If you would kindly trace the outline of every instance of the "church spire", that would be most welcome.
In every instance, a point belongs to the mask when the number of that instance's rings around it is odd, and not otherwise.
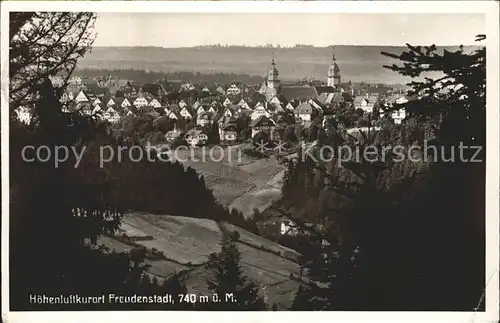
[[[267,79],[268,87],[272,88],[276,88],[278,87],[279,79],[278,81],[279,73],[276,67],[275,60],[275,54],[273,51],[272,55],[272,59],[271,66],[269,70],[267,75]]]
[[[328,69],[327,76],[327,86],[331,87],[335,87],[339,86],[341,82],[340,71],[340,70],[336,61],[335,52],[335,46],[332,46],[332,61]]]

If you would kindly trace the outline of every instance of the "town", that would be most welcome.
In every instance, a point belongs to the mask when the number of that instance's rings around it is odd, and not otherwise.
[[[230,145],[256,138],[260,132],[270,142],[281,140],[290,141],[290,133],[305,139],[318,137],[308,135],[311,131],[327,130],[328,124],[327,120],[335,116],[340,108],[351,113],[352,117],[351,128],[373,126],[378,118],[384,118],[384,110],[390,110],[387,116],[396,124],[400,124],[406,117],[405,108],[393,109],[395,105],[405,103],[413,97],[402,90],[380,85],[359,87],[349,82],[342,82],[341,71],[333,52],[331,64],[325,68],[325,80],[309,80],[297,82],[282,82],[274,54],[263,84],[243,84],[237,81],[230,84],[196,84],[175,80],[159,81],[148,84],[139,84],[132,80],[123,80],[109,75],[98,78],[71,77],[65,92],[61,96],[61,101],[64,105],[65,112],[79,112],[86,115],[93,115],[112,124],[117,124],[125,117],[137,117],[149,115],[155,119],[162,118],[168,121],[168,125],[164,128],[164,140],[159,139],[157,143],[184,144],[194,147],[214,143]],[[21,107],[17,109],[18,118],[27,124],[32,119],[29,107]],[[62,77],[53,77],[52,82],[56,87],[62,83]]]

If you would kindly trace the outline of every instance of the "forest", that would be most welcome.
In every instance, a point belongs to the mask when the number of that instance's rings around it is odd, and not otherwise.
[[[81,69],[77,69],[74,74],[76,76],[99,79],[104,77],[111,76],[116,77],[120,79],[131,80],[139,84],[145,84],[158,82],[163,83],[166,88],[169,81],[177,81],[188,82],[201,85],[207,85],[211,87],[215,84],[220,84],[229,85],[235,82],[240,82],[247,85],[255,85],[263,82],[263,77],[254,75],[231,73],[213,72],[215,73],[188,72],[190,71],[180,72],[168,72],[150,71],[135,69],[94,69],[85,68]]]

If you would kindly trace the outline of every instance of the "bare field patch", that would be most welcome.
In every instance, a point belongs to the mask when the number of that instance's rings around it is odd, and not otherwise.
[[[212,295],[205,283],[210,274],[204,266],[196,267],[196,265],[203,265],[208,259],[209,253],[218,253],[221,249],[220,243],[222,236],[219,226],[216,222],[211,220],[140,213],[133,213],[125,215],[121,229],[130,237],[152,236],[153,240],[137,240],[133,242],[150,249],[155,248],[164,253],[168,260],[145,260],[150,266],[148,271],[151,275],[161,278],[167,278],[176,272],[190,269],[191,273],[186,281],[187,291],[201,295]],[[300,266],[295,262],[290,260],[290,255],[299,255],[295,251],[258,236],[234,225],[223,223],[229,231],[239,231],[241,243],[237,241],[236,245],[241,254],[241,265],[246,276],[253,281],[258,282],[261,295],[267,297],[269,305],[276,303],[279,309],[285,309],[289,307],[298,288],[301,283],[291,278],[289,274],[298,275]],[[103,236],[99,238],[99,242],[111,249],[120,252],[129,252],[134,247],[110,237]]]
[[[258,248],[263,247],[275,253],[279,253],[283,256],[291,258],[297,258],[300,254],[294,250],[281,245],[250,232],[234,225],[227,223],[223,223],[224,226],[229,232],[236,231],[240,234],[240,238],[239,238],[242,242],[250,244]]]
[[[200,264],[206,261],[210,253],[219,251],[222,235],[217,225],[214,221],[206,219],[195,219],[184,217],[176,217],[164,215],[156,215],[137,213],[136,214],[128,215],[122,220],[128,227],[132,227],[134,233],[140,232],[143,235],[153,236],[153,240],[136,241],[136,243],[150,249],[155,248],[164,253],[167,258],[181,263],[187,265],[193,265]]]
[[[267,302],[270,307],[275,303],[279,310],[288,309],[291,305],[299,286],[302,284],[298,281],[290,278],[290,273],[297,274],[299,269],[298,265],[292,262],[270,253],[258,250],[240,243],[236,244],[242,256],[241,265],[244,273],[250,280],[258,284],[259,292],[262,297],[267,298]],[[208,270],[202,267],[193,270],[191,274],[186,282],[188,291],[200,295],[210,295],[213,293],[207,288],[206,280],[213,278]]]
[[[174,274],[190,268],[189,266],[183,265],[170,261],[165,260],[161,260],[153,261],[147,260],[146,263],[150,265],[148,272],[152,274],[163,278],[167,278]]]

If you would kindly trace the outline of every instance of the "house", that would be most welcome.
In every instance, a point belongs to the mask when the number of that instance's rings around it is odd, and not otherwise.
[[[109,88],[105,87],[103,79],[97,82],[99,83],[86,84],[86,90],[88,93],[92,93],[95,97],[99,97],[102,98],[106,96],[110,95],[110,93]]]
[[[18,120],[26,124],[30,124],[31,123],[32,115],[31,111],[28,107],[24,106],[19,106],[15,111],[17,115]]]
[[[226,108],[223,114],[223,116],[232,117],[234,116],[234,112],[231,109],[227,108]]]
[[[183,100],[181,100],[178,104],[178,105],[181,109],[186,107],[187,105],[187,103]]]
[[[226,98],[223,103],[222,105],[225,107],[226,107],[232,104],[231,100],[228,99],[230,98]]]
[[[265,115],[261,115],[261,116],[251,122],[250,125],[251,131],[252,129],[251,135],[252,139],[258,132],[264,131],[270,134],[271,140],[273,140],[274,136],[274,131],[276,127],[276,123],[269,117]]]
[[[112,99],[114,98],[110,98],[107,103],[106,106],[111,107],[115,105],[116,104],[114,100]]]
[[[405,108],[401,108],[393,111],[392,110],[391,117],[394,121],[395,124],[401,124],[402,122],[406,117],[406,112]]]
[[[97,97],[92,93],[86,92],[86,96],[89,102],[93,102]]]
[[[247,110],[251,110],[251,109],[247,102],[243,99],[242,98],[238,104],[238,106],[239,106],[243,109]]]
[[[120,120],[120,116],[118,112],[112,107],[108,107],[108,108],[103,114],[103,118],[107,120],[112,123],[116,123]]]
[[[161,103],[155,98],[154,98],[149,102],[149,106],[153,107],[154,108],[159,108],[161,107]]]
[[[227,95],[237,95],[241,93],[241,89],[235,84],[232,84],[227,90],[227,92],[226,90]]]
[[[286,109],[292,112],[295,110],[295,106],[291,103],[293,102],[289,102],[286,106]]]
[[[132,106],[130,102],[127,98],[124,98],[124,99],[121,104],[122,109],[123,108],[127,108]]]
[[[263,95],[266,93],[267,89],[267,85],[264,83],[262,83],[259,88],[258,90],[258,94],[259,93]]]
[[[192,107],[194,110],[199,109],[197,108],[201,105],[199,101],[197,100],[192,106]]]
[[[269,118],[271,117],[271,115],[263,105],[259,102],[255,107],[250,116],[251,118],[251,120],[255,120],[259,118],[261,116],[265,116]]]
[[[182,81],[180,80],[169,80],[166,82],[167,90],[170,92],[177,92],[181,91],[182,87]]]
[[[324,105],[328,105],[332,104],[346,101],[344,94],[339,92],[331,93],[323,92],[325,93],[320,94],[317,100],[320,104]]]
[[[177,112],[172,110],[167,116],[168,116],[168,118],[176,120],[180,119],[182,116],[178,113]]]
[[[210,93],[211,92],[209,88],[206,86],[204,88],[203,86],[202,92]]]
[[[91,103],[95,106],[99,104],[102,104],[102,102],[98,97]]]
[[[235,120],[232,118],[223,116],[219,119],[218,123],[219,127],[219,135],[221,143],[231,144],[237,141],[237,126]]]
[[[89,100],[83,91],[80,91],[77,96],[76,96],[74,100],[78,103],[89,102]]]
[[[142,91],[144,92],[152,95],[158,97],[162,95],[166,92],[162,85],[160,84],[151,83],[149,84],[144,84],[142,87]]]
[[[203,106],[199,105],[197,108],[196,113],[197,111],[197,115],[201,115],[199,114],[204,113],[206,112]]]
[[[295,108],[294,113],[296,119],[301,121],[302,124],[305,124],[311,122],[314,109],[311,105],[310,103],[304,102],[299,105]]]
[[[338,92],[335,87],[331,86],[316,86],[315,89],[319,96],[320,96],[323,94],[332,94]]]
[[[208,110],[208,112],[210,112],[214,114],[216,113],[216,111],[212,105]]]
[[[274,106],[274,111],[273,111],[275,114],[280,113],[286,112],[285,111],[281,104],[278,104]]]
[[[172,111],[178,112],[182,109],[176,104],[170,104],[168,107],[169,110]]]
[[[76,76],[72,76],[68,81],[68,84],[75,85],[76,85],[80,86],[82,83],[82,81],[80,77]]]
[[[188,107],[185,107],[180,111],[180,115],[186,119],[192,119],[193,117],[192,115],[187,108]]]
[[[390,113],[391,117],[394,121],[395,124],[400,124],[406,117],[406,110],[404,106],[409,101],[414,98],[403,95],[393,95],[386,98],[384,105],[388,108],[392,110]],[[380,115],[382,118],[385,112],[381,112]]]
[[[270,101],[269,99],[269,103],[273,105],[277,105],[281,104],[281,101],[279,100],[277,96],[273,96],[271,99]]]
[[[93,111],[93,108],[91,104],[87,103],[78,103],[77,106],[77,110],[81,113],[85,115],[92,115]]]
[[[92,110],[91,114],[94,115],[100,112],[101,112],[102,109],[101,108],[99,104],[98,104],[96,105],[95,105],[93,110]]]
[[[199,114],[198,113],[196,123],[197,125],[202,127],[204,126],[208,126],[212,125],[213,121],[213,114],[209,112],[204,112]]]
[[[184,84],[183,84],[181,88],[181,90],[187,92],[193,90],[195,90],[195,87],[192,83],[188,82]]]
[[[225,89],[221,86],[220,85],[216,88],[216,92],[218,92],[218,93],[223,95],[227,93],[226,92]]]
[[[289,102],[293,100],[297,100],[301,102],[307,101],[311,99],[318,99],[318,93],[314,87],[302,86],[285,86],[280,89],[279,97],[283,100]]]
[[[354,98],[354,102],[353,103],[355,108],[357,109],[361,109],[365,112],[369,113],[373,112],[373,108],[378,98],[375,96],[371,96],[367,95],[365,96],[358,96]]]
[[[295,224],[292,220],[283,218],[279,221],[280,225],[280,234],[283,235],[291,235],[293,236],[298,235],[299,231]]]
[[[69,97],[67,92],[64,92],[61,96],[59,101],[62,103],[65,103],[70,101]]]
[[[133,105],[138,108],[143,107],[148,105],[148,101],[147,100],[143,95],[139,95],[133,102]]]
[[[312,107],[319,111],[323,111],[323,107],[320,102],[316,99],[311,99],[307,101]]]
[[[238,105],[241,106],[248,104],[247,103],[243,98],[239,101]]]
[[[181,131],[175,127],[174,128],[174,129],[166,133],[165,138],[168,143],[172,143],[174,139],[180,136],[181,135]]]
[[[201,130],[199,129],[192,129],[188,131],[184,137],[189,145],[192,147],[200,146],[206,144],[208,140],[208,135]]]

